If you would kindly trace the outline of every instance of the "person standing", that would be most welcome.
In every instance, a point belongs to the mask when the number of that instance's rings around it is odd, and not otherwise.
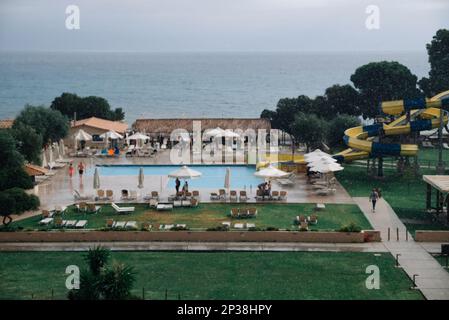
[[[180,185],[181,183],[179,179],[180,178],[176,178],[175,183],[176,194],[180,193],[179,192]]]
[[[72,178],[74,173],[74,168],[72,163],[69,164],[69,170],[68,168],[69,173],[69,177]]]
[[[370,195],[369,200],[371,201],[372,205],[372,212],[375,212],[376,203],[379,198],[379,196],[376,190],[377,189],[372,189],[372,191]]]
[[[78,165],[78,170],[80,177],[82,177],[84,173],[85,167],[83,162],[81,161]]]

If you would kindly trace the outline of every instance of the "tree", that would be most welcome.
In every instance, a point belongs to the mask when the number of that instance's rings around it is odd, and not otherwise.
[[[12,221],[11,215],[14,214],[15,210],[16,203],[13,197],[3,192],[0,192],[0,214],[3,218],[2,223],[3,221],[3,225],[8,226]]]
[[[32,194],[27,194],[23,189],[15,187],[2,192],[15,200],[15,207],[13,211],[14,214],[20,214],[27,211],[34,210],[38,209],[40,205],[40,201],[38,197]]]
[[[426,45],[429,58],[430,67],[429,78],[424,77],[419,82],[420,87],[429,98],[443,91],[449,90],[449,30],[445,29],[438,30],[430,43]]]
[[[33,183],[31,177],[24,171],[24,158],[17,150],[15,141],[8,131],[0,130],[0,191],[16,187],[25,189],[29,189],[33,187]]]
[[[300,112],[295,116],[294,121],[291,127],[291,131],[294,138],[296,142],[305,143],[308,152],[310,148],[319,146],[323,141],[326,135],[326,126],[324,121],[320,119],[317,115],[313,114],[307,114]]]
[[[24,110],[21,111],[15,122],[26,125],[34,129],[36,133],[42,135],[43,145],[51,141],[55,142],[67,136],[69,128],[68,119],[58,111],[42,106],[36,106],[26,105]]]
[[[348,84],[344,85],[339,85],[337,84],[330,87],[325,90],[325,96],[327,101],[328,107],[328,114],[334,115],[338,114],[342,114],[353,115],[357,116],[361,115],[360,104],[360,99],[358,91],[355,88]]]
[[[110,251],[107,249],[100,246],[90,249],[85,257],[86,262],[89,266],[89,268],[94,275],[96,275],[100,274],[101,269],[106,265],[109,259],[110,255]]]
[[[34,163],[40,165],[42,161],[41,156],[41,148],[43,144],[43,140],[41,135],[36,132],[32,127],[21,122],[15,122],[11,130],[12,135],[16,141],[18,150],[28,162]]]
[[[55,110],[59,111],[73,121],[76,112],[76,119],[83,119],[92,117],[96,117],[113,121],[123,120],[125,116],[122,108],[117,108],[111,111],[111,107],[106,99],[97,96],[79,97],[78,95],[70,93],[63,93],[60,97],[56,97],[53,101],[50,107]]]
[[[347,115],[337,115],[334,119],[329,122],[327,133],[327,141],[330,147],[337,147],[345,145],[343,141],[344,131],[349,128],[355,127],[360,125],[360,122],[356,117]]]
[[[89,251],[85,258],[87,264],[89,268],[82,271],[80,275],[80,288],[77,290],[71,290],[68,295],[69,300],[99,300],[103,299],[110,300],[119,300],[131,298],[131,290],[135,281],[135,276],[132,268],[120,263],[113,263],[111,267],[106,266],[110,255],[109,249],[98,247],[89,249]]]
[[[415,98],[420,96],[420,92],[417,88],[417,77],[405,66],[397,62],[382,61],[369,63],[356,69],[355,73],[350,78],[356,88],[359,90],[361,99],[361,109],[362,113],[365,118],[372,118],[381,113],[379,107],[382,101],[395,100],[409,98]]]

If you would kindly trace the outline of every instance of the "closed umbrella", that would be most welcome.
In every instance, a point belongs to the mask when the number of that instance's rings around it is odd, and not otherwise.
[[[144,172],[143,168],[141,168],[139,169],[138,182],[138,188],[140,189],[144,188]]]
[[[286,172],[276,168],[272,165],[270,164],[268,167],[261,169],[253,174],[255,175],[255,176],[263,178],[271,178],[269,179],[283,178],[288,176],[291,174],[288,172]]]
[[[95,189],[99,189],[100,187],[100,180],[98,168],[95,168],[93,183],[93,188]]]
[[[201,172],[197,171],[187,167],[188,166],[182,166],[181,168],[175,171],[170,173],[168,176],[170,178],[189,179],[193,178],[197,178],[201,176],[202,174]]]
[[[49,158],[48,165],[51,170],[54,166],[53,153],[53,149],[51,145],[49,148]]]
[[[62,157],[65,156],[66,151],[65,150],[64,140],[62,139],[61,139],[59,144],[60,150],[60,154]]]
[[[45,150],[44,148],[42,151],[42,167],[47,168],[48,166],[48,164]]]
[[[224,184],[224,188],[227,189],[227,190],[229,194],[230,184],[231,175],[231,171],[230,167],[227,167],[226,170],[226,172]]]

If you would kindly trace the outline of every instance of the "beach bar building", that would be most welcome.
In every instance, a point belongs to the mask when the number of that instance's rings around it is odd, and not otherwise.
[[[266,119],[256,118],[176,118],[174,119],[138,119],[133,125],[133,130],[144,133],[153,137],[164,137],[169,138],[172,132],[181,129],[185,130],[191,134],[193,133],[193,129],[194,122],[200,122],[201,126],[201,131],[203,132],[210,129],[220,128],[226,130],[241,130],[245,131],[249,129],[257,130],[262,129],[267,130],[267,135],[271,127],[270,121]]]
[[[423,179],[426,183],[427,187],[426,198],[426,208],[428,212],[434,213],[438,215],[446,215],[446,223],[449,223],[449,175],[424,175]],[[432,191],[435,190],[435,203],[433,206],[432,199]]]
[[[87,141],[85,146],[94,147],[101,147],[105,145],[105,142],[101,135],[110,131],[114,131],[120,135],[124,136],[128,128],[128,124],[121,121],[112,121],[94,117],[81,120],[72,122],[69,132],[69,139],[66,139],[66,143],[69,147],[73,147],[74,141],[73,137],[80,130],[82,130],[88,134],[92,136],[92,141]]]

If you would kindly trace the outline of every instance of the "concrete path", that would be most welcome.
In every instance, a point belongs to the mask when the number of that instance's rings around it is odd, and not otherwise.
[[[75,243],[69,242],[67,243],[0,243],[0,251],[85,251],[95,246],[101,245],[115,251],[282,251],[337,252],[389,252],[382,243],[341,244],[321,243],[282,243],[252,242],[154,242],[77,242]]]
[[[414,241],[409,233],[407,241],[405,227],[397,216],[392,208],[384,199],[380,199],[377,204],[375,213],[372,212],[370,203],[368,198],[353,198],[372,225],[374,229],[381,231],[382,242],[385,246],[395,257],[399,254],[398,259],[401,266],[411,279],[416,274],[416,282],[417,286],[428,300],[449,300],[449,274],[426,250],[421,244]],[[388,240],[388,227],[392,231],[390,240]],[[396,235],[396,227],[399,231],[399,240]]]

